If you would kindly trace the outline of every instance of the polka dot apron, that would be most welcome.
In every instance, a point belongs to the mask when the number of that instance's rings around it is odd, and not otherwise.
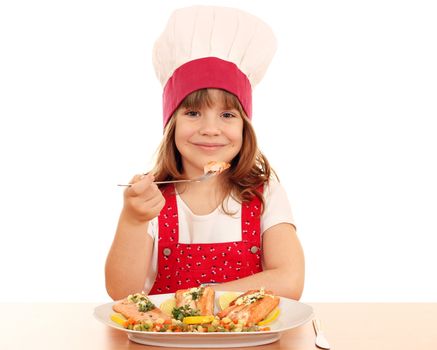
[[[158,218],[159,227],[158,250],[158,269],[156,278],[149,294],[155,294],[172,293],[179,289],[184,289],[198,286],[203,283],[221,283],[245,277],[262,271],[261,258],[261,245],[260,216],[261,202],[256,196],[249,202],[242,202],[241,217],[242,240],[233,242],[184,244],[179,243],[178,220],[178,211],[174,185],[169,185],[162,190],[166,202]]]

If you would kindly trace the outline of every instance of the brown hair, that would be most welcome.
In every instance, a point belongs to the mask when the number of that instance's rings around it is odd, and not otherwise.
[[[258,191],[258,187],[263,184],[268,182],[271,176],[278,177],[272,168],[271,168],[267,159],[259,150],[257,144],[256,135],[251,123],[247,117],[237,97],[227,91],[219,90],[225,108],[234,108],[238,110],[243,120],[243,141],[241,149],[237,155],[231,162],[231,167],[222,174],[224,198],[230,195],[239,202],[249,201],[255,196],[261,200],[262,206],[262,213],[264,210],[264,197],[262,192]],[[183,172],[181,156],[175,144],[175,133],[176,123],[175,112],[169,121],[165,128],[163,138],[157,152],[157,158],[155,166],[152,171],[157,181],[174,180],[183,179],[182,170]],[[187,96],[178,108],[201,108],[205,106],[211,107],[214,103],[208,89],[202,89],[194,92]],[[224,206],[222,201],[222,209],[225,213],[230,214]]]

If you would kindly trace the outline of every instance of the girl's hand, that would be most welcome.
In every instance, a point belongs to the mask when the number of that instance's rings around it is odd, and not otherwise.
[[[151,174],[147,174],[145,175],[135,175],[130,182],[133,185],[129,187],[124,191],[124,200],[123,215],[126,219],[135,223],[144,223],[149,221],[158,216],[165,203],[165,200],[157,185],[153,183],[155,177]]]

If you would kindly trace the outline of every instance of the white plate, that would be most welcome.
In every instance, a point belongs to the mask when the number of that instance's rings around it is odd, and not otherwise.
[[[271,343],[279,340],[282,332],[299,326],[311,320],[314,316],[312,307],[308,305],[289,299],[281,297],[279,305],[280,310],[280,314],[276,320],[267,326],[271,328],[271,331],[247,332],[235,332],[187,333],[155,332],[134,331],[126,329],[111,320],[110,316],[115,312],[111,309],[115,302],[104,304],[95,308],[94,315],[98,320],[111,327],[118,329],[127,333],[130,340],[139,343],[147,345],[171,347],[200,348],[244,347]],[[148,298],[158,307],[164,301],[174,297],[174,293],[170,294],[152,295]],[[215,312],[219,311],[217,303],[218,297],[225,292],[216,292],[216,301]]]

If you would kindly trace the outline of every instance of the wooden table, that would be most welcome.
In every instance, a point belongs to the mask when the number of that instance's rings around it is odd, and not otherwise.
[[[368,350],[383,349],[405,349],[414,350],[425,349],[430,350],[437,349],[437,303],[308,303],[314,307],[315,315],[322,320],[326,334],[333,349],[364,349]],[[98,304],[86,303],[23,303],[19,304],[1,304],[0,350],[31,349],[78,349],[82,350],[143,349],[168,349],[160,347],[151,347],[137,344],[129,341],[125,333],[111,328],[93,318],[93,309]],[[317,349],[314,344],[314,332],[310,322],[304,325],[284,333],[279,341],[268,345],[240,349],[266,350],[293,349],[306,350]]]

